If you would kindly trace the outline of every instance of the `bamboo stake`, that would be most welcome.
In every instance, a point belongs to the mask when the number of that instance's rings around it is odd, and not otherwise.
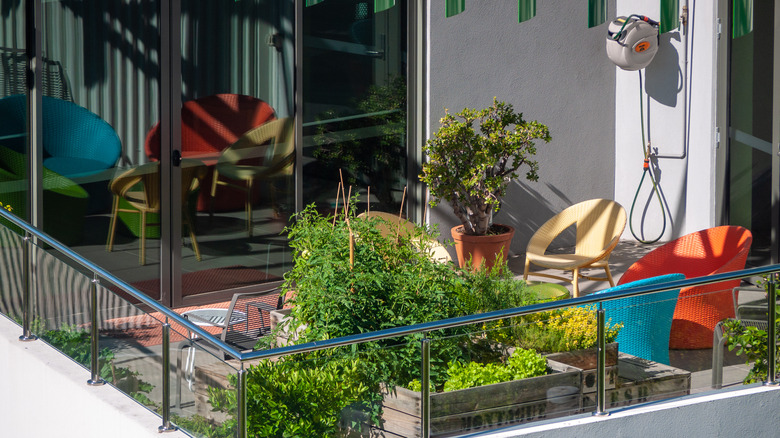
[[[370,216],[370,184],[367,188],[367,216]]]
[[[404,188],[401,205],[398,218],[396,230],[396,241],[398,241],[399,240],[401,224],[401,220],[403,220],[403,211],[405,200],[407,188],[407,186],[404,187]]]
[[[341,190],[341,182],[339,182],[337,189],[336,203],[334,211],[333,224],[334,228],[335,226],[336,220],[338,212],[339,203],[339,199]]]

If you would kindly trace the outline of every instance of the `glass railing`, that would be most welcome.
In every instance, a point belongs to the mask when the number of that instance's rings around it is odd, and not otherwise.
[[[603,415],[616,408],[660,401],[755,381],[776,381],[776,350],[775,317],[774,282],[760,289],[739,281],[777,273],[779,265],[662,283],[569,299],[541,301],[526,306],[300,344],[268,339],[282,334],[265,329],[266,319],[250,328],[250,314],[269,304],[242,303],[233,323],[254,332],[258,349],[243,350],[191,314],[187,318],[160,304],[54,240],[4,212],[0,214],[19,228],[0,227],[2,313],[21,324],[22,340],[42,339],[82,365],[89,371],[89,385],[111,384],[161,416],[160,431],[181,428],[195,436],[371,436],[380,432],[388,436],[424,437],[472,434],[576,415]],[[734,312],[721,319],[717,309]]]

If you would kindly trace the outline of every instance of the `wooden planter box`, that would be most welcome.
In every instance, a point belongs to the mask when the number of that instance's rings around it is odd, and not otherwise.
[[[691,372],[622,353],[619,356],[620,369],[617,384],[614,389],[607,389],[606,394],[607,399],[605,405],[607,409],[672,398],[690,394],[691,380]],[[596,406],[595,393],[583,393],[582,406],[586,412],[594,411]]]
[[[584,352],[567,352],[548,356],[548,365],[557,371],[550,375],[444,393],[431,394],[431,437],[444,437],[483,431],[595,410],[596,384],[595,361],[590,363],[589,355],[595,357],[595,351]],[[618,352],[616,343],[607,346],[607,408],[612,408],[685,395],[690,393],[690,372]],[[394,437],[398,435],[411,438],[420,436],[420,393],[398,387],[394,393],[384,395],[383,430],[390,433],[383,434],[378,430],[378,436]],[[591,368],[583,369],[559,360]]]
[[[581,411],[581,394],[582,370],[548,360],[552,368],[557,371],[549,375],[448,392],[431,394],[431,436],[444,437],[470,432],[475,432],[524,423],[530,421],[569,415]],[[398,387],[391,393],[385,395],[383,406],[383,431],[390,432],[386,436],[420,437],[420,423],[421,393]]]
[[[582,381],[580,386],[583,393],[591,393],[596,391],[597,368],[597,348],[591,348],[580,350],[550,354],[546,356],[553,364],[560,363],[579,369],[582,373]],[[606,351],[605,355],[606,363],[606,389],[614,389],[618,380],[619,371],[618,368],[618,343],[611,343],[606,345]]]

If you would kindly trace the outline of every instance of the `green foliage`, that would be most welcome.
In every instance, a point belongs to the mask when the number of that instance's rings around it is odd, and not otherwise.
[[[528,168],[525,176],[528,181],[538,180],[538,163],[530,157],[536,154],[535,139],[549,142],[551,138],[548,127],[536,121],[528,122],[523,119],[522,113],[516,113],[511,105],[494,99],[492,106],[479,110],[466,108],[454,116],[448,113],[440,120],[441,126],[423,146],[429,160],[424,164],[420,180],[427,184],[433,199],[430,204],[434,205],[441,200],[447,201],[463,224],[465,234],[484,235],[489,231],[493,213],[498,212],[501,199],[506,193],[508,183],[519,176],[518,171],[523,165]],[[478,132],[474,126],[475,122],[480,127]]]
[[[379,391],[364,385],[366,370],[358,359],[339,359],[307,361],[285,358],[275,362],[264,360],[247,370],[247,415],[248,435],[259,437],[342,437],[347,430],[359,430],[365,421],[379,422]],[[236,410],[236,391],[209,388],[209,401],[215,410],[232,413]],[[344,414],[348,411],[358,412],[351,418]],[[236,377],[230,376],[231,385],[236,386]],[[235,427],[235,420],[231,420],[225,427]]]
[[[140,379],[139,373],[124,367],[118,367],[114,365],[115,355],[110,349],[104,348],[99,353],[98,362],[100,366],[99,374],[101,378],[113,384],[130,395],[144,405],[152,406],[155,404],[146,396],[154,389],[153,385]],[[38,322],[40,337],[48,343],[81,365],[87,367],[91,367],[91,332],[72,326],[64,326],[60,329],[50,330],[41,329],[42,324]]]
[[[746,384],[766,380],[768,371],[768,336],[766,331],[756,327],[744,326],[740,320],[727,320],[723,323],[726,335],[726,345],[729,351],[736,350],[737,355],[744,355],[748,366],[752,363],[752,367],[742,382]],[[780,348],[777,348],[776,357],[780,357]]]
[[[347,184],[371,185],[373,193],[385,208],[396,206],[397,202],[393,200],[391,182],[395,180],[394,176],[404,164],[399,158],[405,156],[405,146],[404,137],[406,118],[406,77],[396,77],[383,86],[371,86],[367,91],[366,95],[354,104],[356,110],[351,112],[333,109],[327,110],[317,116],[320,121],[313,139],[317,146],[313,156],[323,163],[337,169],[342,169],[346,171]]]
[[[514,325],[500,326],[492,332],[488,333],[488,337],[502,343],[511,344],[547,353],[551,353],[591,348],[597,343],[597,321],[595,305],[594,306],[573,307],[535,314],[517,319]],[[623,323],[612,324],[609,319],[605,324],[605,338],[607,343],[614,342]]]
[[[527,378],[539,376],[547,374],[547,363],[545,358],[536,351],[517,348],[507,360],[505,364],[497,363],[489,363],[483,364],[476,362],[464,364],[458,361],[451,363],[448,370],[449,378],[444,385],[444,391],[450,391]]]
[[[294,253],[294,268],[285,275],[285,289],[294,289],[291,331],[306,327],[300,334],[300,342],[320,340],[438,320],[465,314],[466,309],[461,298],[470,292],[467,277],[456,274],[449,265],[437,263],[420,250],[419,242],[435,239],[435,234],[419,226],[411,236],[382,235],[378,218],[356,218],[353,211],[349,220],[338,220],[318,214],[312,205],[296,216],[296,222],[287,230]],[[410,336],[398,347],[383,351],[377,348],[397,344],[399,339],[355,347],[383,353],[378,377],[385,383],[408,382],[419,370],[419,344]],[[433,363],[446,368],[446,363],[459,356],[461,351],[441,341]],[[355,237],[353,266],[350,260],[350,230]],[[444,333],[433,333],[432,337],[444,337]]]
[[[768,335],[766,331],[756,327],[746,326],[739,320],[732,320],[726,319],[723,325],[726,346],[730,352],[736,350],[737,355],[744,356],[747,365],[752,365],[750,370],[742,382],[748,384],[766,380],[768,375]],[[761,279],[757,281],[756,285],[763,288],[769,295],[770,285],[768,276],[764,275]],[[776,309],[775,322],[776,329],[780,329],[780,316]],[[780,294],[780,287],[775,290],[775,300]],[[776,357],[780,357],[780,345],[776,351]]]

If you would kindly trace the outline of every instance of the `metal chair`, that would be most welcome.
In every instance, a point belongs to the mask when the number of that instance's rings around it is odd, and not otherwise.
[[[279,287],[271,290],[257,292],[239,293],[234,294],[227,309],[219,309],[209,308],[192,310],[182,313],[182,316],[190,320],[197,325],[205,327],[220,327],[222,331],[218,338],[241,351],[251,351],[260,339],[270,332],[270,312],[283,307],[284,297],[280,293]],[[216,355],[225,360],[230,356],[220,354],[220,350],[208,343],[190,334],[189,339],[179,342],[176,348],[178,352],[177,365],[177,392],[175,402],[176,406],[181,406],[181,394],[182,377],[188,382],[189,389],[193,390],[194,381],[195,343],[212,354]],[[189,349],[186,360],[183,365],[183,353],[185,349]]]
[[[611,287],[615,285],[609,267],[610,254],[617,244],[626,224],[626,212],[620,204],[611,200],[603,199],[593,199],[573,205],[565,209],[543,224],[532,236],[527,247],[523,279],[527,280],[530,275],[551,278],[572,283],[574,297],[579,297],[579,278],[600,281],[608,281]],[[573,254],[557,254],[547,253],[549,247],[556,238],[572,226],[576,226],[576,246]],[[531,265],[565,271],[572,271],[572,278],[540,272],[530,272]],[[592,268],[605,269],[606,277],[594,277],[583,275],[581,271]]]

